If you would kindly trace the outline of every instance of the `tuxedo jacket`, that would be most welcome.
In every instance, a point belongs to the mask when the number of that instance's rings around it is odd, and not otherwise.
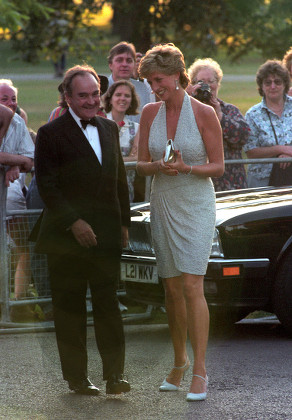
[[[102,165],[99,161],[83,132],[69,112],[40,128],[37,134],[35,156],[35,169],[37,183],[40,195],[45,205],[43,212],[31,235],[31,239],[36,241],[36,253],[73,254],[106,255],[121,251],[121,226],[130,226],[129,196],[125,168],[120,150],[118,129],[116,123],[101,117],[97,117],[98,129],[102,153]],[[97,237],[98,246],[87,249],[80,246],[69,228],[77,219],[83,219],[91,226]]]

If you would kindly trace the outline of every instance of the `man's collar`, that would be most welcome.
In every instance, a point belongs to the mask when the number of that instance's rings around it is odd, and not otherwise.
[[[73,118],[79,126],[81,129],[81,121],[80,123],[81,118],[78,116],[77,115],[70,106],[69,108],[69,111]]]

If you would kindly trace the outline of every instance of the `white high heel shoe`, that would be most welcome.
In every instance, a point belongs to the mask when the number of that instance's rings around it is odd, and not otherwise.
[[[165,379],[164,380],[162,384],[159,388],[159,391],[167,392],[168,391],[178,391],[180,387],[170,383]],[[189,369],[190,365],[190,362],[188,357],[187,355],[186,361],[184,365],[179,367],[173,367],[173,369],[178,369],[183,371],[183,374],[182,379],[184,379],[185,372]]]
[[[208,379],[208,378],[207,374],[205,378],[199,375],[195,374],[192,375],[203,380],[206,384],[206,391],[202,393],[188,393],[186,399],[186,401],[192,402],[197,401],[201,401],[206,399],[207,395]]]

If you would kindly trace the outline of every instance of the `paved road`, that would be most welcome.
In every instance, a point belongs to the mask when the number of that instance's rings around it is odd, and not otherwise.
[[[1,360],[0,375],[0,419],[13,420],[182,420],[292,420],[292,384],[291,341],[282,331],[276,322],[260,324],[237,324],[233,330],[224,333],[218,330],[211,334],[208,352],[208,371],[210,382],[208,399],[204,402],[186,403],[185,398],[191,377],[189,372],[180,392],[174,393],[158,393],[158,387],[171,366],[172,354],[167,325],[125,325],[127,349],[126,370],[132,386],[132,392],[123,396],[106,397],[101,376],[101,363],[95,347],[93,328],[89,327],[88,341],[90,378],[103,389],[100,397],[79,396],[68,391],[66,384],[61,378],[54,333],[50,332],[0,335]]]

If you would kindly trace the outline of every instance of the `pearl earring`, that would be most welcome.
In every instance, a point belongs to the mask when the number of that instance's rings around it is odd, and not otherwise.
[[[175,80],[176,87],[174,88],[177,90],[179,90],[178,80]]]

